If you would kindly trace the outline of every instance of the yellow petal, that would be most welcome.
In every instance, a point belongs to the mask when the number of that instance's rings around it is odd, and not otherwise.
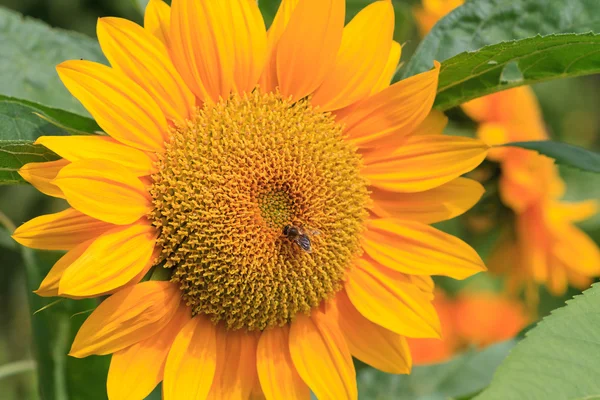
[[[418,135],[409,138],[396,148],[392,148],[384,154],[377,152],[377,156],[366,154],[365,159],[365,166],[362,172],[373,186],[392,191],[405,192],[418,192],[434,188],[453,180],[478,166],[486,157],[488,146],[476,139],[439,135]]]
[[[29,163],[20,168],[18,172],[21,177],[28,182],[38,190],[43,193],[50,196],[61,198],[65,197],[63,193],[52,181],[64,166],[68,165],[69,161],[61,158],[60,160],[47,162],[35,163]]]
[[[181,295],[177,285],[164,281],[147,281],[119,291],[101,303],[87,319],[78,331],[71,348],[69,355],[79,358],[94,354],[99,355],[110,354],[139,342],[152,336],[159,332],[169,323],[179,307]]]
[[[57,71],[63,83],[73,96],[77,98],[92,115],[102,129],[112,137],[120,142],[142,150],[153,151],[162,151],[167,129],[167,122],[164,115],[152,97],[134,82],[118,71],[97,63],[81,60],[65,61],[57,66]]]
[[[353,356],[374,367],[387,373],[398,374],[410,374],[412,363],[410,352],[405,338],[366,319],[353,305],[345,292],[340,292],[336,298],[337,305],[339,312],[339,324]]]
[[[158,105],[168,119],[177,122],[185,121],[193,115],[195,108],[195,97],[187,87],[171,62],[167,49],[164,45],[147,30],[128,20],[119,18],[100,18],[97,25],[97,36],[104,54],[114,69],[123,73],[147,92]]]
[[[390,1],[385,0],[375,2],[362,9],[350,22],[344,29],[340,48],[335,63],[324,79],[323,84],[316,89],[311,100],[312,104],[320,106],[322,110],[327,111],[339,109],[364,99],[368,96],[380,79],[389,57],[394,29],[394,10]]]
[[[397,132],[393,134],[385,136],[363,143],[360,147],[365,148],[362,152],[364,158],[367,163],[371,160],[377,159],[388,154],[390,149],[402,146],[411,136],[420,135],[441,135],[446,127],[448,120],[444,113],[436,110],[432,110],[422,123],[407,137],[403,132]]]
[[[179,309],[168,325],[156,334],[131,346],[112,354],[107,380],[107,389],[108,397],[113,400],[145,399],[162,379],[167,356],[172,344],[179,332],[191,318],[191,311],[186,305],[180,305]]]
[[[224,343],[224,351],[218,351],[218,357],[216,370],[212,386],[208,396],[209,399],[249,399],[251,394],[258,382],[256,354],[257,354],[258,335],[252,332],[248,333],[242,330],[230,331],[218,329],[217,334],[218,337],[217,342]],[[219,349],[219,343],[216,348]]]
[[[305,400],[310,398],[310,392],[308,386],[303,382],[295,368],[290,354],[289,345],[289,326],[283,326],[270,329],[263,331],[258,344],[257,355],[257,368],[261,386],[267,400],[289,399],[290,400]]]
[[[45,215],[33,219],[25,223],[16,229],[12,236],[18,243],[31,248],[47,250],[70,250],[81,243],[98,236],[114,226],[114,225],[92,218],[72,208],[70,208],[58,213]]]
[[[289,337],[289,344],[291,357],[298,373],[319,399],[357,399],[357,392],[355,371],[351,355],[342,333],[334,320],[320,312],[316,312],[310,317],[301,314],[292,322]]]
[[[38,289],[34,292],[38,295],[44,297],[54,297],[58,296],[59,283],[64,273],[70,265],[84,253],[93,241],[94,240],[88,240],[88,241],[81,243],[70,250],[55,263],[43,280]],[[70,297],[69,295],[64,297]]]
[[[392,80],[398,68],[401,56],[402,47],[397,41],[392,41],[392,44],[385,67],[379,79],[372,89],[370,95],[376,94],[390,86]]]
[[[421,124],[430,112],[436,94],[440,64],[435,61],[435,69],[398,82],[359,103],[355,106],[349,107],[337,113],[338,121],[345,125],[345,129],[351,141],[359,146],[372,140],[394,134],[400,136],[407,136]]]
[[[350,273],[345,286],[347,294],[352,303],[361,314],[372,322],[400,335],[417,338],[426,338],[439,337],[441,332],[440,323],[435,309],[431,303],[431,299],[420,290],[404,274],[384,268],[374,266],[371,261],[363,258],[356,261],[354,268]]]
[[[73,262],[63,275],[59,287],[59,295],[91,297],[123,286],[144,270],[149,270],[153,261],[152,255],[157,235],[156,229],[146,220],[129,226],[117,227],[104,233],[94,241],[78,259]]]
[[[483,262],[475,251],[468,245],[456,237],[419,222],[405,221],[389,218],[373,219],[368,222],[368,229],[364,234],[363,248],[367,254],[379,263],[394,270],[409,274],[420,275],[443,275],[458,279],[463,279],[486,269]]]
[[[299,100],[313,92],[324,80],[328,73],[334,65],[342,39],[345,13],[345,0],[302,0],[294,9],[286,28],[277,45],[277,76],[281,94],[285,97],[291,96],[293,101]]]
[[[248,92],[254,88],[262,71],[266,58],[266,29],[256,2],[252,1],[214,1],[180,0],[172,4],[171,33],[173,62],[192,91],[203,101],[216,101],[220,98],[228,98],[231,91]]]
[[[572,270],[590,277],[595,277],[600,275],[600,250],[594,241],[587,235],[577,227],[570,225],[565,225],[562,230],[553,250],[558,259]]]
[[[411,193],[398,193],[376,188],[370,188],[372,203],[371,209],[378,217],[388,217],[421,222],[427,224],[435,223],[453,218],[464,213],[477,203],[485,191],[482,185],[472,179],[458,178],[436,188],[421,192]]]
[[[206,399],[213,381],[217,360],[216,327],[209,319],[201,315],[197,315],[183,327],[177,336],[168,355],[164,372],[163,391],[163,399],[168,400],[201,400]]]
[[[64,168],[61,171],[53,182],[64,192],[68,202],[75,209],[100,220],[120,225],[124,225],[132,223],[148,213],[152,206],[150,196],[142,182],[125,168],[115,163],[109,161],[92,159],[75,162]]]
[[[43,145],[67,160],[73,162],[88,159],[99,159],[111,161],[122,165],[137,176],[151,175],[155,170],[152,159],[144,152],[134,148],[121,144],[114,139],[104,136],[93,136],[43,136],[37,139],[35,143]]]
[[[596,214],[599,206],[598,201],[594,200],[590,200],[586,201],[573,203],[561,202],[555,203],[550,211],[552,218],[573,222],[580,222],[588,219]]]
[[[170,6],[161,0],[150,0],[147,5],[144,16],[144,28],[147,30],[164,44],[168,49],[170,46],[170,21],[171,13]]]
[[[267,61],[259,82],[262,92],[274,92],[277,85],[278,87],[276,62],[277,46],[282,35],[299,0],[282,0],[272,23],[267,34]]]

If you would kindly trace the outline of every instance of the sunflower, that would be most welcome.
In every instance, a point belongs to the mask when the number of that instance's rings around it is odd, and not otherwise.
[[[457,353],[474,347],[484,348],[495,343],[510,339],[519,333],[531,320],[521,302],[498,293],[471,289],[466,289],[453,298],[449,298],[444,292],[436,290],[434,304],[442,325],[442,339],[407,339],[415,364],[426,364],[444,362]]]
[[[595,200],[573,203],[560,200],[565,190],[565,185],[558,172],[553,160],[529,150],[508,147],[491,149],[487,158],[500,164],[499,194],[502,201],[514,214],[514,223],[507,227],[489,261],[490,270],[508,276],[510,289],[515,292],[525,286],[529,294],[535,295],[537,284],[544,284],[555,296],[564,294],[569,284],[582,290],[590,285],[593,277],[600,276],[600,252],[594,241],[573,224],[595,215],[598,205]],[[549,140],[535,95],[530,87],[519,87],[467,102],[463,108],[470,117],[479,123],[478,136],[488,144],[493,145],[511,142]]]
[[[463,279],[485,268],[474,250],[460,240],[427,225],[459,215],[473,205],[483,193],[480,183],[459,177],[483,161],[489,147],[480,140],[439,135],[443,116],[431,112],[440,67],[389,86],[402,50],[393,40],[394,18],[391,1],[375,1],[346,24],[344,0],[284,0],[268,33],[255,1],[173,0],[171,8],[158,0],[149,1],[143,28],[126,20],[105,17],[98,22],[98,39],[111,67],[81,60],[64,62],[56,68],[63,83],[94,117],[107,136],[42,137],[37,141],[62,157],[59,161],[23,166],[20,174],[42,192],[65,199],[71,208],[26,222],[13,235],[20,244],[39,249],[68,250],[40,284],[38,295],[81,298],[111,295],[84,321],[69,352],[73,357],[112,354],[106,389],[110,399],[142,399],[162,380],[164,399],[240,398],[309,399],[309,388],[321,399],[357,398],[353,356],[388,373],[409,373],[412,364],[405,337],[438,337],[441,328],[433,305],[433,274]]]

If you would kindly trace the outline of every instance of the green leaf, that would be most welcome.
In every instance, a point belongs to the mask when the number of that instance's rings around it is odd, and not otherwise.
[[[533,150],[541,154],[554,159],[557,164],[573,167],[585,171],[600,173],[600,155],[589,150],[576,146],[564,143],[552,141],[531,141],[527,142],[513,142],[504,144],[500,147],[518,147],[529,150]]]
[[[19,168],[28,163],[50,161],[60,159],[56,154],[42,146],[32,144],[39,136],[48,135],[67,135],[74,132],[74,128],[64,126],[60,127],[49,122],[53,117],[61,118],[61,122],[82,128],[92,128],[97,125],[91,120],[60,110],[56,110],[45,107],[37,108],[30,106],[28,102],[14,99],[0,98],[0,184],[11,184],[24,182],[17,172]],[[39,116],[45,116],[46,120]]]
[[[59,156],[42,146],[33,144],[31,141],[0,141],[0,185],[26,183],[17,172],[23,165],[33,162],[43,162],[56,160],[60,158]]]
[[[101,129],[93,119],[69,112],[64,110],[48,107],[31,101],[4,96],[0,95],[0,113],[4,104],[18,104],[26,106],[20,109],[25,114],[33,114],[40,117],[53,125],[66,131],[70,134],[79,135],[85,135],[102,131]],[[11,139],[10,131],[3,131],[0,125],[0,132],[4,132],[0,137],[2,139]],[[9,129],[13,128],[9,126]]]
[[[472,0],[457,8],[436,24],[422,42],[402,73],[405,78],[430,69],[434,60],[444,61],[466,51],[474,51],[488,45],[528,38],[538,35],[547,35],[561,33],[575,33],[600,32],[599,4],[597,0],[554,0],[550,1],[528,0]]]
[[[600,35],[591,34],[567,34],[540,36],[487,46],[477,51],[462,53],[443,62],[439,78],[438,93],[434,105],[437,109],[444,110],[457,106],[469,100],[509,88],[551,80],[600,73]]]
[[[0,47],[2,54],[0,61],[0,94],[27,100],[86,116],[90,116],[76,99],[70,95],[59,79],[55,69],[56,65],[66,60],[73,59],[84,59],[106,63],[105,59],[101,52],[97,41],[84,35],[52,28],[42,22],[28,18],[0,6]]]
[[[392,375],[383,373],[371,368],[365,368],[360,371],[358,377],[359,398],[374,400],[415,400],[419,399],[436,400],[445,400],[451,397],[464,396],[477,392],[486,387],[489,383],[495,370],[515,344],[514,339],[491,346],[484,350],[479,352],[472,350],[445,363],[423,366],[415,366],[410,375]]]
[[[476,397],[477,400],[536,399],[582,399],[600,398],[600,386],[598,360],[600,347],[600,284],[595,284],[591,289],[567,302],[567,306],[554,311],[526,334],[526,338],[517,345],[498,369],[489,387]]]

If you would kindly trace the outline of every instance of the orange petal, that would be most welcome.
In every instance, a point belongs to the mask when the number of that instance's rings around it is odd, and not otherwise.
[[[277,76],[281,93],[285,97],[291,97],[292,101],[296,101],[312,93],[324,80],[329,71],[333,68],[342,39],[345,13],[345,0],[302,0],[295,8],[277,46]]]
[[[88,159],[98,159],[111,161],[123,166],[138,176],[151,175],[155,170],[152,159],[147,154],[140,150],[121,144],[114,139],[104,136],[93,136],[43,136],[38,138],[35,143],[43,145],[67,160],[73,162]]]
[[[267,400],[289,399],[290,400],[305,400],[310,398],[310,390],[299,375],[295,368],[290,354],[289,345],[289,326],[282,326],[284,327],[268,329],[262,332],[258,345],[257,354],[257,368],[261,386]]]
[[[163,399],[168,400],[184,400],[188,399],[199,400],[206,399],[213,381],[217,360],[216,327],[209,319],[201,315],[197,315],[183,327],[177,336],[168,355],[164,372],[163,391]]]
[[[486,270],[483,262],[475,251],[468,245],[456,237],[419,222],[398,220],[390,218],[374,219],[368,222],[368,229],[364,234],[363,248],[367,254],[379,263],[394,270],[409,274],[420,275],[443,275],[458,279],[464,279],[478,272]]]
[[[373,87],[371,91],[370,96],[380,92],[390,86],[392,80],[398,68],[401,56],[402,47],[397,41],[392,41],[392,44],[385,67],[377,83]]]
[[[134,82],[118,71],[97,63],[81,60],[65,61],[57,66],[57,71],[63,83],[71,93],[75,97],[80,101],[106,133],[120,142],[142,150],[153,151],[161,151],[164,146],[164,136],[167,130],[167,122],[163,113],[151,96]]]
[[[347,294],[352,303],[361,314],[372,322],[400,335],[417,338],[426,338],[439,337],[441,332],[439,320],[430,298],[412,283],[410,279],[404,274],[384,268],[374,266],[372,262],[364,258],[356,261],[356,265],[350,274],[345,286]]]
[[[129,347],[116,352],[112,356],[107,379],[107,387],[108,397],[112,400],[142,399],[147,397],[154,388],[162,379],[167,356],[172,344],[179,332],[191,318],[190,309],[184,305],[180,305],[179,309],[167,326],[156,334]]]
[[[462,137],[456,137],[440,135],[417,135],[409,138],[398,147],[383,154],[379,152],[364,154],[365,165],[362,172],[373,186],[392,191],[405,192],[416,192],[428,190],[444,184],[475,168],[485,159],[489,147],[479,140]]]
[[[25,223],[16,229],[12,236],[18,243],[31,248],[47,250],[69,250],[82,243],[98,236],[114,226],[114,225],[92,218],[72,208],[70,208],[58,213],[45,215],[35,218]]]
[[[150,0],[147,5],[144,16],[144,28],[147,30],[164,44],[168,49],[170,46],[170,21],[171,13],[170,6],[161,0]]]
[[[144,270],[148,271],[153,262],[152,255],[157,234],[156,229],[145,220],[129,226],[117,227],[104,233],[94,241],[78,259],[74,261],[64,273],[59,286],[59,295],[89,297],[101,294],[123,286]]]
[[[68,165],[70,161],[63,159],[54,161],[35,163],[29,163],[20,168],[18,172],[21,177],[28,182],[38,190],[43,193],[50,196],[61,198],[65,197],[63,193],[52,181],[64,166]]]
[[[406,136],[416,129],[425,119],[430,112],[436,94],[440,64],[435,61],[435,69],[398,82],[352,107],[342,110],[336,114],[340,123],[345,125],[345,129],[351,141],[359,146],[370,141],[392,134]]]
[[[53,182],[64,192],[68,202],[74,208],[84,213],[100,220],[120,225],[124,225],[132,223],[148,213],[152,206],[150,196],[144,185],[136,176],[120,165],[109,161],[92,159],[75,162],[64,168],[61,171]]]
[[[472,179],[458,178],[436,188],[421,192],[413,193],[396,193],[377,188],[371,188],[371,197],[373,201],[371,209],[378,217],[388,217],[421,222],[427,224],[435,223],[453,218],[464,213],[477,203],[485,191],[482,185]]]
[[[290,354],[297,371],[318,398],[325,399],[357,399],[356,375],[351,355],[342,333],[334,320],[319,312],[315,312],[311,318],[301,314],[291,323],[289,339]]]
[[[254,333],[248,333],[241,330],[231,331],[227,331],[223,329],[217,329],[217,348],[224,351],[218,351],[218,357],[216,370],[212,386],[208,396],[209,399],[249,399],[256,385],[258,387],[257,362],[256,356],[257,352],[258,336]]]
[[[159,332],[169,323],[179,307],[181,295],[177,285],[164,281],[147,281],[117,292],[101,303],[87,319],[78,331],[71,348],[69,355],[79,358],[94,354],[99,355],[110,354],[139,342],[152,336]]]
[[[41,283],[38,289],[34,292],[38,295],[44,297],[54,297],[58,296],[59,283],[64,273],[70,265],[84,253],[93,241],[94,240],[90,240],[81,243],[69,251],[58,260],[50,270]],[[64,297],[70,297],[69,295]]]
[[[277,85],[278,87],[276,62],[277,46],[282,35],[299,0],[282,0],[272,23],[267,34],[267,61],[259,82],[262,92],[274,92]]]
[[[100,18],[97,25],[97,35],[104,54],[115,69],[123,73],[147,92],[156,102],[167,118],[176,122],[181,122],[190,118],[195,109],[195,97],[187,87],[171,62],[167,49],[164,45],[147,30],[132,22],[121,18]]]
[[[345,292],[341,292],[336,296],[336,301],[339,312],[339,324],[353,356],[374,367],[385,372],[395,374],[410,374],[412,363],[410,352],[405,338],[366,319],[353,305]]]
[[[256,2],[252,1],[235,1],[225,2],[213,1],[179,0],[172,5],[171,29],[173,62],[193,92],[203,101],[216,101],[220,98],[228,98],[231,91],[247,92],[253,89],[257,82],[266,61],[266,29]]]
[[[325,111],[340,109],[363,99],[367,97],[380,80],[389,57],[394,29],[394,9],[390,1],[376,1],[362,9],[350,22],[344,29],[340,48],[335,63],[324,79],[323,84],[316,89],[311,100],[314,105],[318,105]]]

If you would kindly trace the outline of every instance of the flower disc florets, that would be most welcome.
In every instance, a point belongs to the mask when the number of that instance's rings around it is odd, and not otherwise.
[[[184,298],[195,314],[205,314],[215,322],[222,321],[231,329],[257,330],[289,323],[297,313],[307,313],[340,290],[347,270],[360,252],[360,235],[366,215],[368,193],[364,179],[360,175],[361,159],[353,146],[344,140],[341,127],[330,113],[321,113],[304,100],[293,103],[275,93],[263,94],[256,90],[251,94],[233,96],[216,104],[205,104],[191,120],[173,129],[165,153],[159,156],[151,190],[154,206],[150,218],[159,231],[160,260],[174,270],[171,280],[179,284]],[[289,224],[303,228],[310,236],[313,252],[306,252],[283,234],[283,228]]]

